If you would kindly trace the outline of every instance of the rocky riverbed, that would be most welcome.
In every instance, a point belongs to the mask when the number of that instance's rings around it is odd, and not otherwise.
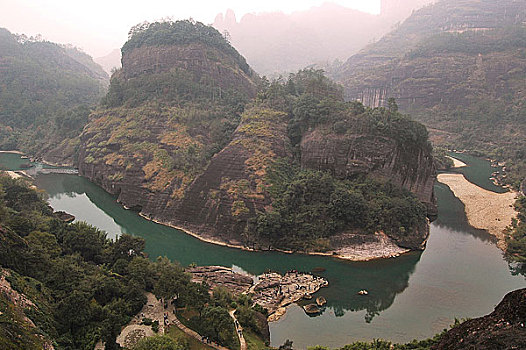
[[[189,267],[186,271],[192,274],[192,280],[196,282],[206,282],[213,288],[219,286],[226,287],[233,295],[247,294],[251,294],[253,301],[268,310],[268,321],[272,322],[277,320],[285,314],[287,306],[304,298],[310,296],[318,291],[323,287],[328,286],[328,280],[308,273],[303,273],[295,271],[290,271],[283,275],[273,272],[253,277],[235,272],[229,268],[217,266],[207,266],[203,267]]]

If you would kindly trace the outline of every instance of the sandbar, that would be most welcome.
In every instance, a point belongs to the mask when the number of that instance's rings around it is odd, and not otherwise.
[[[505,250],[506,246],[504,229],[511,224],[512,220],[517,214],[513,206],[518,194],[513,192],[497,193],[484,189],[470,182],[461,174],[439,174],[437,178],[439,182],[443,183],[449,187],[457,198],[464,204],[467,218],[470,225],[478,229],[485,230],[499,240],[497,244],[501,249]]]

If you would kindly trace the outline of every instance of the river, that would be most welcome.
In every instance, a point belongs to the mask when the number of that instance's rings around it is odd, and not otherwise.
[[[471,228],[467,223],[462,204],[445,185],[436,183],[435,189],[439,206],[439,219],[431,224],[431,235],[425,252],[412,253],[393,259],[359,263],[342,261],[327,257],[282,254],[274,252],[248,252],[204,243],[178,230],[153,223],[121,207],[113,197],[94,184],[79,176],[60,174],[37,175],[36,185],[48,192],[50,205],[56,210],[63,210],[107,232],[109,237],[124,233],[140,236],[146,239],[146,251],[151,257],[166,256],[183,264],[214,265],[231,266],[251,274],[259,274],[269,270],[284,272],[291,269],[310,271],[318,266],[327,270],[320,274],[329,280],[330,286],[318,292],[328,300],[326,310],[318,317],[309,317],[297,304],[290,307],[285,317],[270,325],[272,346],[279,346],[287,339],[293,340],[295,348],[301,349],[318,344],[331,347],[338,347],[354,341],[381,338],[397,342],[403,342],[430,337],[452,324],[455,318],[476,317],[488,314],[507,292],[526,286],[524,276],[513,276],[500,251],[486,232]],[[461,170],[469,180],[487,189],[501,191],[488,180],[493,170],[487,161],[463,155],[458,156],[469,166]],[[19,155],[0,153],[0,167],[16,171],[22,162]],[[369,291],[369,296],[360,296],[356,294],[361,288]]]

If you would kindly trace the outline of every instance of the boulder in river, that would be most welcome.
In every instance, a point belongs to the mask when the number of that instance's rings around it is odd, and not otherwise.
[[[317,304],[311,303],[313,304],[310,304],[303,306],[304,309],[307,314],[312,315],[319,314],[321,311]]]
[[[75,216],[72,215],[63,211],[58,211],[54,213],[57,218],[67,223],[70,223],[74,221],[75,220]]]

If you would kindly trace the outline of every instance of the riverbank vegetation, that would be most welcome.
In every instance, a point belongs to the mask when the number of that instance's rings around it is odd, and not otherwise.
[[[259,215],[256,220],[256,232],[276,246],[293,250],[300,249],[304,251],[320,250],[329,245],[328,241],[332,235],[345,231],[349,232],[357,231],[370,233],[383,232],[391,236],[395,236],[420,229],[426,225],[426,207],[408,191],[401,189],[389,182],[381,182],[370,179],[360,178],[353,180],[338,180],[325,171],[304,170],[291,164],[286,160],[278,160],[267,172],[269,191],[272,201],[272,209]]]
[[[519,198],[515,204],[515,208],[518,213],[517,218],[513,218],[512,225],[508,228],[507,249],[506,254],[510,260],[521,265],[520,270],[524,272],[526,265],[526,197],[523,196]]]
[[[438,344],[439,335],[431,339],[420,341],[415,341],[405,344],[397,344],[387,341],[379,340],[375,340],[371,342],[357,342],[349,344],[337,350],[430,350],[432,346]],[[308,350],[330,350],[330,348],[321,346],[317,346],[313,347],[309,347]]]
[[[33,343],[37,347],[45,340],[51,342],[57,350],[66,349],[92,349],[99,340],[106,342],[106,349],[118,349],[115,340],[121,329],[139,312],[146,302],[145,292],[152,292],[159,298],[166,300],[176,299],[176,306],[195,313],[195,317],[189,318],[189,325],[213,341],[233,349],[238,348],[234,324],[228,313],[230,306],[211,296],[207,285],[190,282],[190,277],[181,266],[162,257],[153,262],[144,256],[144,239],[124,234],[113,241],[107,238],[105,233],[87,224],[80,222],[67,224],[54,215],[53,211],[43,199],[44,194],[33,189],[23,179],[16,180],[0,175],[0,260],[1,272],[12,289],[24,297],[11,298],[4,293],[0,293],[1,321],[10,331],[0,331],[0,343],[11,349],[30,349]],[[28,317],[35,326],[26,323],[21,326],[20,318]],[[26,299],[31,302],[21,302]]]

